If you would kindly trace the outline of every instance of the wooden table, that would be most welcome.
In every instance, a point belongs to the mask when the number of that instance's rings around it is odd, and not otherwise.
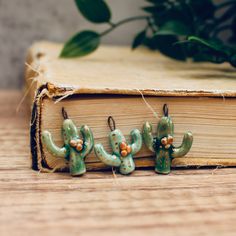
[[[169,176],[156,175],[152,170],[137,171],[130,176],[125,177],[120,175],[114,177],[111,172],[91,172],[80,178],[72,178],[66,173],[55,173],[49,174],[36,172],[30,169],[29,138],[29,112],[26,105],[21,106],[20,110],[16,115],[15,110],[22,96],[20,92],[14,91],[2,92],[0,94],[0,107],[1,111],[0,122],[1,141],[0,158],[0,235],[44,235],[42,236],[59,234],[72,235],[198,235],[236,235],[236,169],[232,168],[216,169],[191,169],[173,170]]]

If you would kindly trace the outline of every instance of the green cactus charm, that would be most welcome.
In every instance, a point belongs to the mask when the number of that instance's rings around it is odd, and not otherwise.
[[[113,152],[112,154],[108,154],[104,149],[102,144],[96,144],[94,148],[95,153],[98,158],[104,163],[107,165],[114,167],[119,167],[119,172],[124,175],[127,175],[131,173],[135,170],[135,164],[133,158],[134,155],[141,149],[142,145],[142,137],[140,131],[137,129],[132,130],[130,134],[132,138],[132,140],[131,144],[128,144],[124,136],[121,131],[115,128],[115,123],[111,115],[108,119],[108,123],[111,129],[111,133],[109,135],[110,144],[112,148]],[[111,125],[111,120],[113,123],[113,128]]]
[[[156,153],[155,164],[155,172],[162,174],[170,174],[171,163],[172,159],[186,155],[189,151],[192,145],[193,139],[192,133],[190,132],[185,133],[181,146],[177,148],[173,146],[174,125],[171,118],[168,115],[168,109],[166,103],[163,107],[164,115],[159,122],[157,128],[157,136],[153,139],[152,130],[152,125],[147,122],[143,125],[143,139],[145,144],[149,149],[151,151]]]
[[[89,127],[85,125],[81,126],[80,131],[82,135],[82,140],[79,136],[77,128],[71,119],[68,118],[67,114],[62,107],[62,112],[64,120],[62,127],[62,137],[64,141],[64,146],[61,148],[55,145],[53,141],[51,133],[47,131],[43,131],[42,136],[42,140],[45,145],[47,149],[51,154],[55,156],[64,158],[68,160],[69,164],[70,172],[72,176],[80,176],[86,172],[86,168],[84,160],[85,158],[92,150],[94,143],[93,135]]]

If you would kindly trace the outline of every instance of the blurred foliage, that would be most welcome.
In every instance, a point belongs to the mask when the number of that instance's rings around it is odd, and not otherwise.
[[[84,56],[96,50],[100,43],[100,38],[104,36],[120,26],[131,21],[142,20],[146,21],[146,27],[138,32],[133,41],[132,46],[133,49],[143,45],[153,50],[157,50],[167,56],[175,59],[184,61],[191,57],[195,61],[209,61],[215,63],[220,63],[227,62],[236,68],[236,0],[226,0],[219,4],[215,4],[212,0],[143,0],[148,5],[143,7],[144,15],[131,17],[127,18],[115,23],[111,21],[111,12],[107,3],[103,0],[75,0],[76,5],[81,14],[89,21],[95,24],[108,24],[108,29],[100,33],[88,30],[80,32],[74,36],[65,44],[60,56],[65,58],[70,57],[77,57]],[[220,38],[220,34],[224,31],[229,31],[230,38],[223,40]],[[218,14],[221,10],[224,14]]]

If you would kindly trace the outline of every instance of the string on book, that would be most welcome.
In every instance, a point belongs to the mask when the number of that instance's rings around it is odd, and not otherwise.
[[[64,107],[62,107],[62,115],[64,119],[68,119],[68,115],[67,112],[66,112]]]
[[[61,101],[70,96],[74,94],[76,92],[73,90],[66,93],[66,94],[59,98],[55,100],[54,104],[56,104]]]
[[[116,127],[115,121],[112,116],[109,116],[107,121],[108,123],[108,125],[111,131],[113,131],[117,128]]]
[[[120,185],[120,181],[119,183],[116,173],[116,170],[113,166],[112,169],[112,173],[114,181],[114,182],[116,185]]]
[[[112,167],[112,173],[115,180],[117,179],[116,172],[113,166]]]
[[[53,173],[57,171],[65,169],[68,165],[68,164],[63,163],[63,164],[59,163],[60,164],[56,164],[55,168],[54,166],[53,169],[40,168],[38,172],[38,176],[40,173]]]
[[[16,112],[18,113],[24,101],[31,89],[33,85],[37,80],[37,77],[30,77],[32,78],[28,78],[28,80],[32,80],[29,86],[25,91],[22,98],[21,99],[18,105],[17,104]],[[36,69],[31,66],[30,64],[26,63],[24,64],[33,71],[37,73],[39,75],[37,76],[42,76],[42,73]]]
[[[156,119],[158,119],[158,113],[156,112],[155,111],[149,103],[148,103],[143,94],[139,89],[136,89],[140,94],[142,98],[142,99],[148,108],[149,109],[150,109]]]
[[[225,97],[223,93],[220,93],[222,97],[224,102],[225,102],[226,98],[225,100]]]

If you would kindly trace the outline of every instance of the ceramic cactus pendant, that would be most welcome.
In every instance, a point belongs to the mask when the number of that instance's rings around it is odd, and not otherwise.
[[[142,137],[140,131],[137,129],[132,130],[130,134],[132,138],[131,144],[128,143],[120,130],[115,128],[115,123],[112,117],[108,117],[108,123],[111,129],[111,133],[109,135],[110,144],[112,148],[113,152],[112,154],[107,153],[104,149],[102,144],[96,144],[94,148],[95,153],[98,158],[104,163],[107,165],[114,167],[119,167],[119,172],[124,175],[126,175],[132,173],[135,169],[135,164],[133,158],[134,155],[141,149],[142,145]],[[111,122],[113,122],[113,127],[111,126]]]
[[[75,125],[72,120],[68,118],[67,114],[62,107],[62,112],[64,119],[62,127],[62,137],[64,141],[64,146],[61,148],[55,145],[53,141],[51,133],[48,131],[43,131],[42,136],[42,140],[46,147],[48,151],[52,154],[57,157],[62,157],[68,160],[69,164],[70,172],[72,176],[80,176],[86,172],[86,168],[84,160],[85,158],[92,150],[94,143],[93,135],[91,129],[86,125],[81,126],[80,131],[82,138],[79,136],[77,127]]]
[[[190,132],[185,133],[182,143],[180,147],[174,147],[173,145],[174,125],[170,116],[168,116],[168,109],[166,103],[163,108],[164,115],[159,122],[157,128],[157,134],[155,138],[153,137],[152,132],[152,125],[146,122],[143,127],[143,139],[145,144],[150,150],[156,154],[155,163],[155,172],[162,174],[169,174],[170,172],[172,159],[177,157],[181,157],[187,154],[192,146],[193,138],[192,133]]]

